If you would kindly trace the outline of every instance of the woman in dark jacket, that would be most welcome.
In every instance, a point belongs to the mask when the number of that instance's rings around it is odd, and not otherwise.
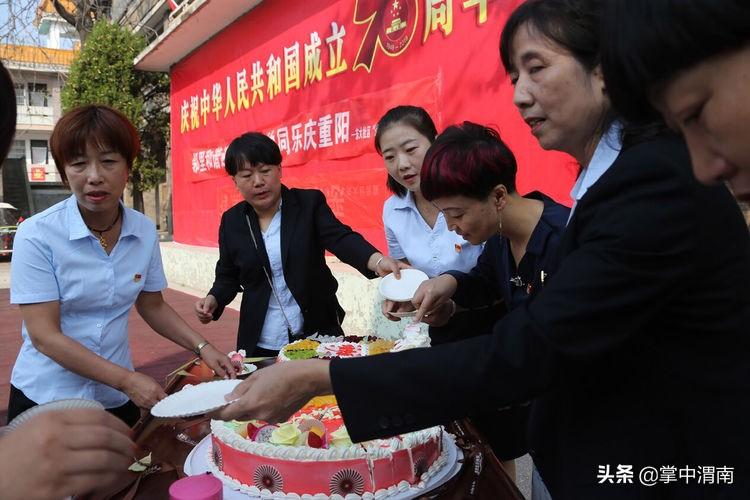
[[[238,292],[243,291],[237,346],[256,356],[271,356],[292,339],[302,338],[316,333],[340,335],[344,312],[336,298],[337,283],[325,261],[326,249],[369,278],[398,271],[404,265],[383,255],[360,235],[337,219],[320,191],[311,189],[289,189],[281,183],[281,155],[277,143],[259,132],[249,132],[233,140],[226,153],[225,164],[244,200],[223,213],[219,233],[219,259],[216,266],[215,281],[207,296],[195,303],[195,312],[202,323],[219,319],[225,306],[232,301]]]

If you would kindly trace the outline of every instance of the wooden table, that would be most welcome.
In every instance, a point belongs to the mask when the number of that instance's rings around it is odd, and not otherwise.
[[[138,445],[145,450],[144,455],[151,451],[153,467],[146,473],[137,474],[129,472],[123,479],[123,490],[108,498],[127,500],[141,499],[146,500],[167,499],[169,485],[179,477],[185,476],[182,467],[193,446],[210,432],[209,421],[198,417],[190,419],[154,419],[149,413],[134,428],[135,439]],[[456,436],[456,443],[464,452],[463,466],[457,475],[443,486],[426,493],[421,498],[434,498],[453,500],[470,498],[500,500],[523,500],[523,496],[502,468],[489,446],[485,445],[479,432],[469,420],[465,419],[447,424],[445,429]],[[166,392],[171,394],[187,383],[195,383],[195,379],[178,374],[167,382]]]

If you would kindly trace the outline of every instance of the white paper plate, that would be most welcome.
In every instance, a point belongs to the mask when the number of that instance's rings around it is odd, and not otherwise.
[[[187,457],[183,467],[185,474],[189,476],[211,473],[223,482],[223,500],[245,500],[249,498],[261,498],[237,490],[240,483],[229,478],[219,471],[213,464],[209,464],[209,456],[211,448],[211,435],[209,434],[194,447]],[[463,453],[451,436],[443,432],[443,448],[446,452],[446,464],[424,483],[424,487],[413,486],[404,491],[388,497],[388,500],[409,500],[424,496],[428,492],[443,485],[460,471],[463,464]]]
[[[103,405],[97,401],[85,399],[75,398],[73,399],[66,399],[49,402],[35,406],[25,411],[14,418],[7,427],[7,432],[11,432],[18,427],[26,422],[38,414],[50,411],[72,409],[104,409]]]
[[[151,412],[154,417],[188,417],[203,414],[220,408],[227,405],[232,401],[225,401],[224,396],[230,393],[242,380],[236,379],[232,380],[221,380],[202,383],[195,385],[187,385],[181,390],[160,401],[152,407]]]
[[[379,293],[386,299],[398,302],[405,302],[411,300],[420,284],[429,278],[426,274],[418,269],[409,268],[400,270],[401,275],[401,279],[396,279],[393,273],[382,278],[379,285]]]
[[[242,372],[238,373],[237,376],[245,376],[250,374],[257,370],[257,366],[253,364],[249,363],[244,363]]]
[[[414,317],[416,314],[416,310],[412,310],[414,311],[395,311],[388,313],[391,315],[395,317],[402,318],[407,318]]]

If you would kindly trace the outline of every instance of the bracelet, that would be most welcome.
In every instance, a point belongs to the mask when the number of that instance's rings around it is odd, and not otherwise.
[[[210,343],[206,340],[204,340],[197,345],[193,351],[196,355],[196,356],[200,357],[201,355],[201,350]]]
[[[377,261],[375,265],[375,272],[377,272],[378,271],[380,262],[384,259],[385,256],[381,256]]]

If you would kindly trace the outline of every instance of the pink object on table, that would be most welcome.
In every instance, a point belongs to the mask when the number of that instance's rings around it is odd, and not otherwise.
[[[223,489],[222,482],[215,477],[209,474],[200,474],[202,475],[189,476],[176,481],[170,486],[169,491],[170,500],[223,500]]]

